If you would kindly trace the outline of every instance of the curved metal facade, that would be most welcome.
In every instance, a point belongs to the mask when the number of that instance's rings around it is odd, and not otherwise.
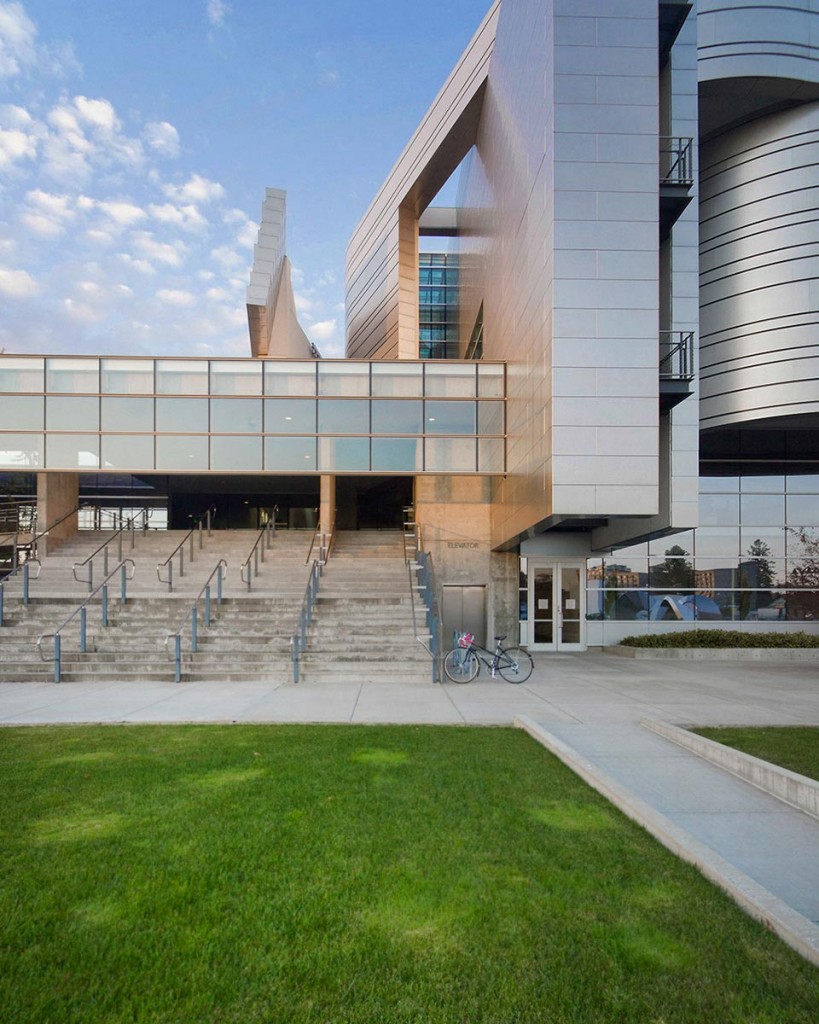
[[[819,102],[771,115],[723,135],[701,149],[700,211],[701,391],[701,424],[705,429],[785,416],[819,412],[819,312],[819,250],[815,214],[819,193]]]

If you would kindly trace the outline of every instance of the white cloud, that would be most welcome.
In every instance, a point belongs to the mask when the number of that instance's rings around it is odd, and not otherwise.
[[[173,125],[166,121],[148,123],[143,132],[143,138],[150,149],[161,155],[174,158],[179,156],[180,148],[180,143],[178,131]]]
[[[208,222],[194,204],[187,204],[181,207],[172,204],[152,205],[147,208],[150,215],[160,222],[179,226],[186,230],[194,230],[206,227]]]
[[[182,203],[207,203],[223,198],[225,190],[222,185],[197,174],[193,173],[186,183],[180,186],[166,184],[163,190],[168,197]]]
[[[211,301],[217,302],[228,301],[232,299],[232,293],[227,289],[220,287],[213,287],[206,290],[206,297]]]
[[[230,6],[223,0],[206,0],[206,14],[209,24],[214,28],[222,28],[226,17],[230,10]]]
[[[312,341],[327,341],[334,335],[337,327],[337,320],[335,318],[323,321],[319,321],[307,327],[307,332]]]
[[[74,98],[74,106],[81,120],[96,129],[108,134],[112,134],[120,130],[120,123],[113,106],[110,102],[104,99],[92,99],[79,95]]]
[[[8,78],[18,75],[24,67],[31,65],[35,58],[35,40],[37,32],[35,25],[29,18],[21,3],[15,2],[10,3],[0,2],[0,78]]]
[[[187,253],[187,248],[180,240],[170,243],[160,242],[149,232],[137,232],[134,236],[135,248],[144,256],[153,261],[172,266],[180,266]]]
[[[87,303],[78,301],[71,298],[65,298],[62,303],[63,308],[70,318],[81,323],[91,323],[100,322],[105,315],[103,310],[93,307]]]
[[[148,260],[135,258],[128,253],[117,253],[117,259],[127,266],[132,268],[141,274],[146,275],[154,275],[156,271],[152,264]]]
[[[32,159],[36,156],[37,148],[37,140],[20,129],[8,129],[0,128],[0,169],[22,159]]]
[[[36,280],[27,272],[23,270],[14,270],[0,267],[0,293],[11,298],[26,298],[39,293],[39,286]]]
[[[211,250],[211,256],[222,268],[225,272],[229,273],[244,265],[245,261],[232,249],[228,246],[221,246]]]
[[[147,215],[144,210],[132,203],[124,200],[116,201],[103,200],[95,203],[96,208],[118,225],[124,227],[128,227],[146,218]]]
[[[314,304],[312,300],[302,293],[294,292],[294,298],[295,306],[297,313],[309,313],[313,307]]]
[[[251,220],[247,220],[237,234],[237,244],[247,248],[253,248],[258,239],[259,225]]]
[[[181,307],[190,307],[196,304],[196,296],[192,293],[188,291],[176,289],[159,289],[156,294],[160,301],[172,306]]]

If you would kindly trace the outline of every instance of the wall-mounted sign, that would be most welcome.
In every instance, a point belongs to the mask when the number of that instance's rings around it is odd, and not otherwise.
[[[457,542],[449,541],[447,544],[448,548],[465,549],[463,548],[472,549],[477,549],[481,546],[476,542]]]

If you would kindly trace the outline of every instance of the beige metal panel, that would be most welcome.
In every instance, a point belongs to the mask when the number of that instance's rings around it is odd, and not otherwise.
[[[388,352],[401,358],[417,356],[417,219],[463,158],[474,141],[493,44],[500,0],[496,0],[470,43],[356,229],[347,249],[347,354],[352,357],[381,357]]]

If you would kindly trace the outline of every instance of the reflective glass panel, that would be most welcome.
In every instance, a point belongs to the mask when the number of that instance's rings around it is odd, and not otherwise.
[[[785,594],[787,618],[789,621],[812,622],[819,620],[819,590],[810,591],[804,590]]]
[[[740,506],[741,523],[746,526],[753,525],[782,525],[785,521],[785,499],[783,494],[742,494]]]
[[[115,397],[103,396],[101,400],[101,424],[103,430],[116,431],[144,431],[151,432],[154,428],[154,398],[119,396]]]
[[[476,472],[476,443],[474,438],[427,438],[425,445],[425,471],[430,472]]]
[[[778,475],[773,475],[769,476],[743,476],[740,481],[740,488],[743,493],[780,493],[784,491],[785,483],[784,476]]]
[[[312,361],[264,361],[264,389],[266,395],[297,396],[316,396],[316,363]]]
[[[694,587],[698,590],[711,591],[729,589],[738,586],[739,573],[737,559],[697,557],[694,564]]]
[[[12,357],[0,355],[0,392],[44,392],[44,359],[34,357]]]
[[[159,359],[156,362],[156,393],[161,395],[182,394],[191,394],[208,395],[208,363],[203,360],[181,360]]]
[[[211,431],[215,432],[236,433],[262,433],[262,399],[226,399],[212,398],[211,403]]]
[[[147,359],[101,359],[101,388],[103,393],[116,393],[128,395],[139,394],[152,394],[154,390],[154,367],[153,360]]]
[[[343,361],[345,362],[318,362],[319,395],[342,396],[369,396],[369,364],[364,362]]]
[[[807,495],[789,494],[787,500],[787,521],[790,526],[806,526],[819,525],[819,495]]]
[[[699,500],[700,515],[699,519],[701,526],[722,526],[739,523],[739,496],[735,494],[721,494],[701,493]]]
[[[329,433],[368,434],[370,430],[369,423],[369,401],[326,400],[318,402],[318,433]]]
[[[316,459],[316,437],[264,437],[264,447],[265,471],[278,471],[315,472],[317,464]]]
[[[372,433],[377,434],[419,434],[423,432],[423,405],[421,401],[405,401],[373,400],[372,405]]]
[[[784,528],[761,526],[757,527],[743,527],[741,531],[741,554],[744,558],[748,557],[781,558],[785,556],[785,533]]]
[[[46,465],[48,469],[79,469],[90,470],[99,468],[99,436],[95,434],[47,434]]]
[[[739,477],[710,476],[700,476],[699,487],[701,493],[733,493],[739,491]]]
[[[264,400],[265,432],[285,434],[294,433],[303,434],[316,432],[316,404],[315,400],[282,398]]]
[[[479,438],[478,443],[478,471],[484,473],[501,473],[505,471],[505,442],[502,438],[492,439]]]
[[[101,468],[134,471],[154,470],[154,439],[152,435],[137,435],[117,434],[115,435],[102,435]]]
[[[387,471],[420,472],[423,468],[423,455],[422,442],[420,438],[378,438],[374,437],[372,441],[372,470]]]
[[[739,527],[701,527],[696,530],[695,537],[695,552],[696,556],[721,557],[737,557],[740,551]]]
[[[657,538],[649,542],[648,550],[650,556],[664,556],[670,548],[676,547],[682,550],[687,555],[694,551],[694,532],[690,530],[659,538]]]
[[[211,438],[211,449],[210,466],[211,470],[232,471],[260,471],[262,467],[262,435],[252,436],[224,436],[213,434]]]
[[[478,363],[478,393],[480,398],[504,398],[504,365]]]
[[[483,434],[504,434],[504,402],[478,402],[478,433]]]
[[[46,362],[46,391],[68,393],[99,392],[99,360],[84,358],[48,358]]]
[[[689,558],[668,556],[661,561],[652,561],[649,570],[649,586],[654,589],[666,591],[674,591],[682,589],[691,589],[695,586],[693,564]]]
[[[648,560],[645,556],[645,548],[641,545],[644,554],[629,557],[625,552],[616,552],[604,559],[603,566],[603,585],[607,588],[625,589],[630,588],[645,587],[648,583]]]
[[[64,430],[99,430],[99,397],[82,397],[58,396],[48,395],[46,399],[46,428],[50,431],[55,430],[66,431]]]
[[[425,433],[430,434],[470,434],[475,433],[475,403],[465,402],[426,401],[425,406]]]
[[[214,360],[210,362],[211,384],[211,394],[218,395],[262,395],[262,361],[221,361]]]
[[[346,438],[320,437],[319,442],[319,467],[322,472],[333,470],[338,471],[365,471],[370,469],[370,445],[369,438]]]
[[[0,429],[23,430],[42,430],[44,426],[44,400],[42,396],[30,396],[8,395],[0,399]]]
[[[208,400],[203,398],[156,398],[156,428],[158,432],[208,432]]]
[[[740,560],[738,568],[738,581],[736,585],[741,588],[766,589],[780,585],[784,585],[786,578],[786,564],[784,559],[780,558],[766,557],[762,558],[745,558]]]
[[[477,379],[476,365],[471,363],[445,362],[437,363],[427,362],[425,366],[425,396],[430,397],[476,397]]]
[[[422,397],[423,392],[423,364],[408,361],[402,362],[387,362],[373,361],[372,366],[372,396]]]
[[[208,440],[207,436],[174,435],[169,434],[156,436],[156,469],[163,471],[199,471],[208,469]]]
[[[28,434],[0,433],[0,468],[18,471],[24,471],[42,467],[43,461],[44,442],[42,434]]]
[[[804,493],[819,495],[819,474],[806,474],[802,475],[793,475],[787,477],[787,489],[789,494]],[[2,362],[0,362],[0,370],[2,367]]]

